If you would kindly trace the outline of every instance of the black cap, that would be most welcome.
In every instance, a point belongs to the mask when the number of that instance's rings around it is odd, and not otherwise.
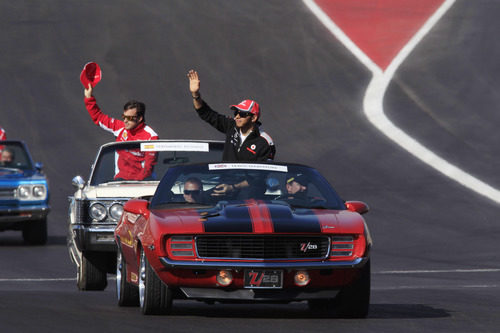
[[[288,174],[286,178],[287,179],[286,182],[288,184],[294,181],[300,184],[301,185],[306,186],[308,182],[307,178],[305,175],[301,174]]]

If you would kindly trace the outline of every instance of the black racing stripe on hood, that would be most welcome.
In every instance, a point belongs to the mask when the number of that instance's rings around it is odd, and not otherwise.
[[[252,224],[247,205],[232,205],[230,206],[226,206],[221,209],[213,210],[209,212],[200,212],[201,217],[205,232],[241,232],[250,233],[253,231]]]
[[[275,233],[321,233],[321,227],[320,222],[313,210],[300,208],[293,211],[287,206],[277,205],[271,205],[269,209],[273,224]]]

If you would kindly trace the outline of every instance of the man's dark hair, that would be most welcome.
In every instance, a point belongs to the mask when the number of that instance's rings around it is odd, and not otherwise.
[[[131,100],[124,104],[124,111],[136,108],[137,110],[137,115],[138,117],[142,117],[144,122],[145,122],[145,114],[146,108],[145,104],[136,100]]]
[[[186,178],[185,184],[188,183],[196,184],[199,188],[201,191],[203,188],[202,183],[200,179],[195,177],[191,177],[187,179]]]

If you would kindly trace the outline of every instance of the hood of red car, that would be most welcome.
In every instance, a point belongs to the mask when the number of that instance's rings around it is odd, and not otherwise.
[[[298,208],[293,210],[289,205],[277,204],[271,204],[252,200],[236,204],[218,205],[209,209],[168,209],[153,211],[155,220],[169,229],[168,233],[302,233],[362,233],[364,229],[364,220],[359,214],[347,211]]]

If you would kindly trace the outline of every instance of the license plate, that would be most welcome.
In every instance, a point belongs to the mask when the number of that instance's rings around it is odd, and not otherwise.
[[[244,270],[244,288],[266,288],[270,289],[275,288],[283,288],[283,270],[264,270],[252,269],[250,270]]]

